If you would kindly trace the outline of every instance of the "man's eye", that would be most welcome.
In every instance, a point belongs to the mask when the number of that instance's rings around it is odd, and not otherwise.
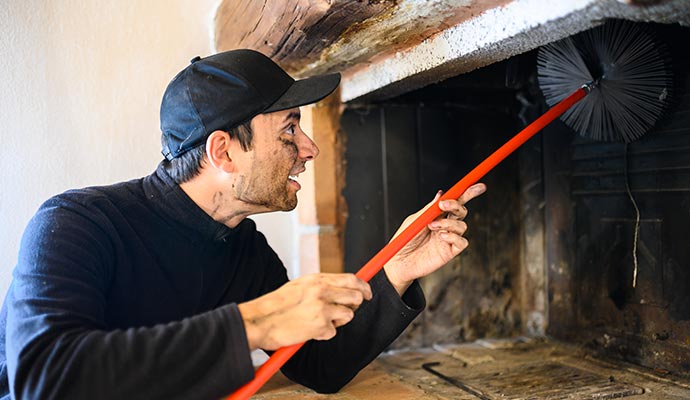
[[[291,125],[284,131],[287,133],[293,136],[295,135],[295,125]]]

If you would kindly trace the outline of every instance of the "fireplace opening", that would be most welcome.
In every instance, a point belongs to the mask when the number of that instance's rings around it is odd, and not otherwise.
[[[579,398],[609,398],[652,394],[630,380],[621,383],[590,369],[606,363],[620,372],[631,365],[680,386],[690,378],[690,248],[687,244],[690,228],[690,60],[685,47],[690,39],[690,29],[674,25],[648,24],[669,47],[678,83],[675,104],[650,132],[630,144],[598,142],[575,135],[564,123],[556,120],[482,179],[489,191],[468,205],[469,248],[445,267],[421,281],[429,306],[391,348],[420,365],[438,361],[433,349],[456,356],[431,369],[472,389],[467,398],[568,398],[544,394],[560,384],[545,378],[537,397],[511,397],[485,381],[508,359],[522,360],[519,370],[503,370],[503,376],[512,373],[517,381],[557,371],[555,379],[576,382],[592,381],[603,387],[601,396],[578,394]],[[348,210],[344,241],[345,271],[355,272],[386,244],[404,218],[430,201],[438,190],[447,189],[547,108],[536,81],[536,50],[393,98],[347,104],[340,122],[346,138],[344,195]],[[488,355],[486,341],[505,341],[511,345]],[[557,360],[577,357],[599,363],[595,367]],[[527,358],[528,352],[553,357],[547,364],[540,358]],[[400,360],[384,358],[384,365],[395,366]],[[482,366],[468,374],[468,362]],[[635,262],[638,270],[635,287],[632,283]]]

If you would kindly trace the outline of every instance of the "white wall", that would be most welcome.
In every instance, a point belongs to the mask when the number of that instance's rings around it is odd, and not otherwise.
[[[255,215],[250,218],[256,222],[258,228],[266,237],[268,241],[279,256],[286,267],[289,277],[292,279],[304,274],[305,272],[300,269],[298,234],[299,224],[296,210],[289,212],[281,212]],[[302,194],[298,193],[298,200]]]
[[[162,94],[169,80],[195,56],[211,54],[211,24],[218,0],[156,0],[134,1],[76,0],[0,0],[0,255],[0,299],[4,298],[16,260],[20,238],[26,224],[41,203],[52,195],[74,187],[111,183],[150,174],[161,159],[158,111]],[[259,220],[260,227],[271,227],[267,235],[290,271],[296,251],[291,239],[295,221],[291,214],[276,214],[276,217],[262,216]]]

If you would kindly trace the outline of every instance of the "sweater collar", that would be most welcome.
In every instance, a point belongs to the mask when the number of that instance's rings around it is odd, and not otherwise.
[[[238,230],[248,219],[243,220],[236,228],[230,228],[223,224],[216,221],[200,208],[180,187],[170,176],[167,172],[162,161],[153,174],[145,178],[145,189],[147,193],[147,199],[163,212],[165,216],[202,236],[205,240],[225,241],[229,235]]]

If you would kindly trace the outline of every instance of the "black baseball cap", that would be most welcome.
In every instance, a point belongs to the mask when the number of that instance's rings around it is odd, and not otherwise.
[[[296,81],[268,57],[257,51],[246,49],[241,49],[223,52],[203,58],[197,57],[170,82],[163,96],[160,112],[160,117],[162,136],[162,153],[169,161],[204,142],[209,134],[216,130],[228,130],[250,120],[257,115],[283,110],[316,102],[333,92],[340,82],[340,73],[316,76]]]

